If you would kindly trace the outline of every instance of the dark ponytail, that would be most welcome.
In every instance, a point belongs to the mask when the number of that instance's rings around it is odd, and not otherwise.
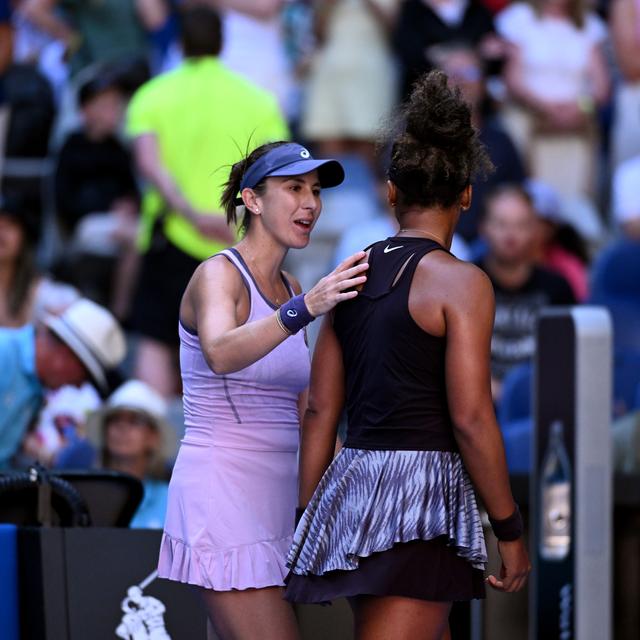
[[[243,204],[239,198],[240,186],[245,173],[252,164],[261,157],[273,149],[289,143],[283,141],[279,141],[262,145],[254,150],[244,158],[232,165],[228,180],[224,185],[224,190],[221,199],[221,203],[226,215],[227,224],[237,227],[238,221],[237,210],[237,206]],[[245,208],[242,219],[241,227],[241,231],[244,235],[248,231],[251,221],[251,215],[247,213]],[[252,188],[259,195],[263,195],[265,188],[265,179]]]
[[[449,86],[447,75],[440,71],[433,71],[422,76],[415,84],[408,101],[401,109],[392,139],[391,160],[388,177],[399,189],[398,202],[400,206],[418,205],[425,207],[435,206],[450,207],[458,202],[465,188],[478,176],[484,176],[493,170],[493,166],[471,122],[471,111],[458,89]]]

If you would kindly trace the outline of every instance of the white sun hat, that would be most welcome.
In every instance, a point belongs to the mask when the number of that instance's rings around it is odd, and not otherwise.
[[[106,373],[121,363],[126,353],[126,343],[124,334],[117,321],[111,313],[101,306],[85,298],[73,302],[61,315],[47,314],[42,321],[53,333],[69,347],[85,366],[95,382],[103,392],[108,390]]]
[[[167,421],[168,406],[164,397],[147,384],[139,380],[129,380],[123,384],[110,396],[101,410],[93,414],[89,420],[88,429],[88,437],[97,448],[102,448],[104,441],[104,428],[106,419],[116,411],[121,410],[133,411],[144,415],[161,436],[161,445],[158,454],[163,461],[170,461],[175,457],[177,446],[177,437],[175,428]]]
[[[108,399],[105,406],[106,410],[121,409],[128,409],[142,412],[147,414],[155,420],[165,419],[167,412],[167,403],[161,394],[147,384],[139,380],[134,379],[123,383]]]

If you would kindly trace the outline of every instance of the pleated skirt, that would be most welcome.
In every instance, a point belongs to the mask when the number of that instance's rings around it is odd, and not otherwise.
[[[438,601],[467,600],[484,597],[483,573],[487,559],[481,521],[473,489],[459,454],[454,452],[370,450],[343,448],[324,475],[297,528],[287,560],[288,568],[286,598],[294,602],[326,602],[338,597],[361,595],[395,595]]]

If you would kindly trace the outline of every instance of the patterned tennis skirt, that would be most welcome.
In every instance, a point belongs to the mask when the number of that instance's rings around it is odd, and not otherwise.
[[[484,597],[483,573],[487,559],[482,526],[472,485],[458,453],[435,451],[368,450],[343,448],[323,477],[298,525],[288,557],[287,599],[296,602],[326,602],[337,597],[365,594],[402,596],[441,601],[465,600]]]

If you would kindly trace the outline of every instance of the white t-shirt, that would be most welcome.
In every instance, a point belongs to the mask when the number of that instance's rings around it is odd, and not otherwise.
[[[220,58],[230,69],[244,76],[259,86],[275,95],[282,111],[288,116],[292,116],[293,104],[293,76],[286,55],[281,20],[279,15],[267,20],[261,20],[233,11],[227,11],[223,18],[223,47]]]
[[[640,156],[636,156],[620,164],[614,173],[613,182],[612,200],[613,206],[613,214],[617,223],[622,224],[631,220],[640,218],[640,193],[638,188],[640,185]]]
[[[543,99],[557,101],[572,101],[583,95],[591,93],[588,86],[588,69],[593,47],[602,43],[607,37],[606,26],[598,16],[590,12],[586,14],[583,27],[579,30],[570,20],[557,17],[538,15],[532,6],[521,2],[516,2],[506,8],[496,16],[496,27],[499,34],[508,41],[518,46],[521,53],[524,71],[523,76],[528,89]]]
[[[438,2],[426,0],[425,4],[430,7],[443,22],[450,27],[456,27],[462,23],[468,4],[468,0],[449,0],[445,2]]]

